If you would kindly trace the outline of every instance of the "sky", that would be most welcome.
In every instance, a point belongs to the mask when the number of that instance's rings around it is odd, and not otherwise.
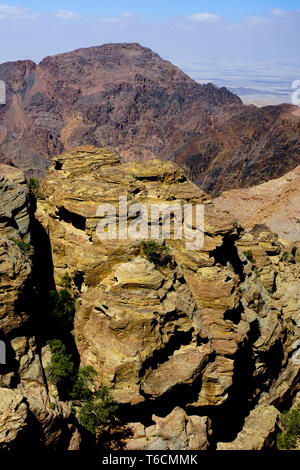
[[[292,82],[300,78],[300,0],[254,0],[250,1],[232,0],[225,1],[217,0],[204,1],[188,0],[154,0],[146,2],[134,0],[95,1],[91,0],[80,1],[74,0],[60,1],[12,0],[0,1],[0,62],[24,59],[30,59],[38,62],[45,56],[109,42],[137,42],[152,49],[163,57],[183,69],[190,76],[201,83],[212,82],[219,86],[225,86],[242,96],[245,102],[253,102],[264,104],[271,102],[289,102]]]

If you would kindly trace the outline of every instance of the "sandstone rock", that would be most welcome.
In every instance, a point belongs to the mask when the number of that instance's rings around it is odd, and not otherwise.
[[[0,238],[0,329],[6,334],[24,325],[28,319],[29,313],[28,308],[29,282],[31,278],[31,264],[27,257],[20,250],[15,243],[4,239]]]
[[[30,240],[30,235],[29,226],[30,220],[29,216],[27,187],[24,174],[16,168],[9,166],[0,164],[0,233],[2,237],[18,240],[23,239],[27,242]]]
[[[189,181],[175,165],[154,160],[146,166],[140,163],[122,163],[117,155],[107,150],[89,147],[76,149],[55,158],[45,182],[46,200],[39,203],[36,215],[49,235],[56,287],[61,288],[66,271],[72,279],[72,290],[78,297],[73,331],[82,366],[92,365],[98,373],[97,386],[107,385],[117,402],[142,414],[148,409],[155,410],[161,400],[170,403],[170,424],[181,432],[180,420],[184,419],[188,430],[171,442],[162,431],[157,432],[158,423],[147,428],[137,422],[133,427],[134,437],[127,440],[127,447],[141,449],[200,448],[208,446],[206,437],[197,441],[198,432],[191,430],[203,426],[209,418],[195,415],[201,406],[213,409],[230,405],[235,394],[240,393],[252,412],[257,402],[260,407],[283,405],[289,395],[297,393],[299,368],[292,360],[292,342],[297,336],[299,305],[299,268],[283,256],[284,248],[278,237],[263,226],[257,226],[247,233],[226,213],[216,209],[205,194]],[[170,249],[170,260],[163,265],[151,263],[146,257],[140,240],[122,239],[98,239],[96,232],[97,225],[104,217],[96,211],[100,204],[107,203],[116,209],[117,228],[125,224],[118,205],[120,196],[127,198],[128,204],[142,204],[149,210],[151,204],[183,204],[190,202],[205,204],[204,246],[200,250],[188,251],[184,241],[171,237],[166,242]],[[237,380],[242,366],[247,390]],[[187,408],[196,410],[194,417],[184,417]],[[176,395],[177,387],[183,387],[188,393]],[[235,434],[242,433],[238,421]],[[263,445],[271,445],[267,435]],[[151,221],[146,213],[145,222]],[[177,411],[173,416],[172,405]]]
[[[300,214],[300,166],[297,166],[295,169],[278,178],[250,188],[236,189],[222,193],[221,196],[214,200],[216,207],[229,210],[240,223],[247,228],[251,228],[257,224],[265,224],[272,231],[276,233],[283,238],[292,241],[300,241],[300,235],[299,222]]]
[[[208,359],[210,352],[210,348],[205,347],[203,348],[187,347],[175,352],[173,356],[167,361],[154,370],[149,372],[145,377],[142,387],[144,393],[153,397],[159,397],[177,385],[193,383],[200,373]]]
[[[143,426],[134,424],[129,425],[134,432],[134,436],[127,443],[126,449],[131,450],[207,450],[209,446],[210,424],[207,417],[193,416],[187,416],[185,412],[181,408],[177,407],[168,415],[164,419],[154,415],[152,418],[155,424],[145,429]]]
[[[11,450],[18,445],[22,438],[24,432],[28,431],[27,427],[28,413],[28,406],[23,396],[19,391],[0,388],[0,448],[2,449]]]
[[[244,427],[235,440],[229,443],[218,443],[217,450],[256,450],[269,449],[275,446],[277,427],[279,416],[279,412],[274,406],[260,406],[251,411],[248,417],[246,418]]]

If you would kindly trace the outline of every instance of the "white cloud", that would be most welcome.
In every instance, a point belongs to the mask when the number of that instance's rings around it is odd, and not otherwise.
[[[130,18],[136,15],[132,12],[128,11],[124,11],[122,14],[123,17],[126,18]]]
[[[284,17],[288,14],[287,13],[286,11],[279,8],[275,8],[270,11],[271,15],[279,17]]]
[[[187,19],[191,21],[200,22],[210,22],[217,21],[221,18],[220,17],[214,14],[210,13],[202,12],[204,13],[198,13],[188,16]]]
[[[249,16],[244,19],[244,23],[245,22],[249,25],[254,26],[263,25],[261,24],[265,24],[270,20],[266,17],[260,16]]]
[[[53,12],[57,18],[67,19],[71,19],[79,17],[80,15],[69,10],[57,10]]]
[[[0,4],[0,19],[32,19],[36,18],[40,16],[38,13],[31,12],[28,8],[24,8],[17,6],[10,6],[6,4]]]

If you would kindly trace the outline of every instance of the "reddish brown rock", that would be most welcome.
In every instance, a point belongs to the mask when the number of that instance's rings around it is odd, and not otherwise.
[[[257,184],[263,179],[267,180],[280,176],[300,164],[299,129],[300,116],[295,113],[296,107],[289,105],[258,107],[243,105],[240,99],[225,88],[217,88],[211,84],[200,85],[177,68],[150,50],[137,44],[106,44],[101,46],[78,50],[45,58],[38,65],[29,60],[0,64],[0,79],[6,81],[7,103],[0,109],[0,161],[13,163],[30,175],[44,176],[50,164],[50,158],[80,145],[91,145],[104,146],[119,153],[126,160],[147,160],[157,157],[164,159],[173,159],[188,172],[188,176],[203,187],[208,193],[218,194],[223,190]]]

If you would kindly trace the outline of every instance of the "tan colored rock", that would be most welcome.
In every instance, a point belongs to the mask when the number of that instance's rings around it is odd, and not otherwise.
[[[176,407],[171,413],[164,418],[153,415],[152,419],[155,424],[147,428],[135,423],[129,425],[133,432],[133,437],[127,441],[126,450],[207,450],[209,446],[210,434],[210,423],[207,417],[193,416],[187,416],[183,409]]]
[[[251,408],[259,401],[259,406],[279,405],[285,401],[288,395],[296,393],[299,368],[292,363],[292,339],[296,339],[299,307],[299,278],[296,265],[289,264],[283,255],[284,245],[264,226],[257,226],[245,233],[228,213],[217,210],[202,191],[186,179],[183,173],[172,163],[155,160],[147,163],[121,163],[118,156],[104,149],[81,148],[55,158],[45,182],[46,201],[39,202],[36,215],[50,237],[56,287],[60,288],[66,271],[71,276],[73,293],[78,295],[73,333],[83,366],[92,365],[98,373],[98,385],[104,384],[110,388],[116,401],[142,409],[150,404],[155,409],[157,399],[167,399],[172,393],[176,413],[169,418],[175,430],[181,431],[179,408],[218,407],[230,400],[233,389],[237,388],[235,369],[244,353],[250,362],[245,365],[245,376],[249,367],[250,389],[241,393],[253,393],[247,399]],[[129,204],[143,204],[148,210],[151,203],[184,204],[188,202],[205,203],[205,235],[202,250],[188,251],[184,241],[171,238],[166,242],[170,249],[171,262],[163,266],[153,264],[146,259],[140,240],[121,239],[99,240],[96,234],[97,225],[104,217],[96,213],[99,204],[109,203],[116,209],[117,228],[123,223],[118,205],[120,195],[127,198]],[[146,449],[199,448],[206,447],[205,440],[197,441],[197,429],[205,424],[207,417],[183,418],[193,438],[185,434],[170,444],[162,431],[156,432],[158,423],[145,429],[142,424],[134,423],[134,438],[127,441],[128,448]],[[187,403],[188,397],[175,396],[177,385],[193,391],[193,403]],[[243,253],[251,250],[255,263],[251,262]]]
[[[226,191],[213,201],[217,208],[228,210],[245,228],[251,228],[257,224],[265,224],[272,231],[276,233],[283,238],[292,241],[300,241],[300,235],[299,221],[300,215],[300,165],[294,169],[278,179],[274,179],[254,187]]]
[[[161,273],[157,270],[156,270],[154,264],[143,258],[139,257],[131,262],[125,263],[121,265],[115,270],[114,275],[120,287],[143,288],[159,289],[163,283],[163,277]]]
[[[256,450],[269,449],[275,446],[276,439],[277,425],[280,413],[274,406],[259,406],[250,412],[249,416],[246,418],[244,427],[235,440],[229,443],[218,443],[217,450]]]
[[[174,353],[169,360],[165,362],[156,369],[149,371],[144,380],[142,385],[142,389],[145,394],[154,397],[158,397],[171,390],[174,386],[179,385],[193,383],[200,374],[208,360],[211,349],[206,347],[201,348],[191,347],[186,347]]]
[[[27,243],[30,239],[29,226],[30,221],[28,203],[27,187],[24,173],[16,168],[1,164],[0,165],[0,236],[7,238],[11,238],[17,240],[24,239]]]
[[[7,334],[15,329],[22,327],[27,322],[29,314],[28,307],[29,283],[31,276],[31,264],[27,257],[20,250],[15,243],[4,239],[0,238],[0,330]]]
[[[29,430],[27,428],[28,412],[28,407],[23,395],[19,391],[2,388],[0,388],[0,449],[12,450],[19,444],[25,432]]]

